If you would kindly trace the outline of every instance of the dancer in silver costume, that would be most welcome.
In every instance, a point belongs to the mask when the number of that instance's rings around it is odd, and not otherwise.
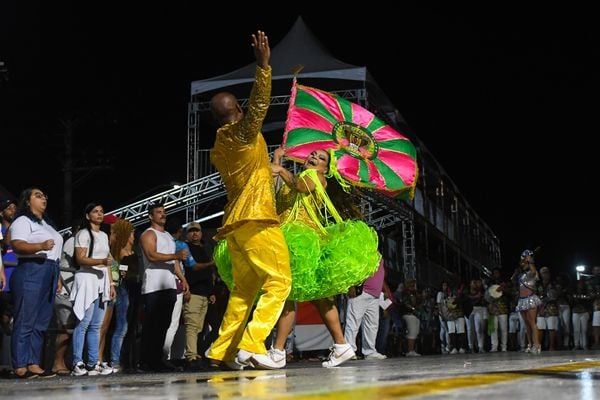
[[[533,252],[529,250],[525,250],[521,255],[520,268],[514,272],[513,279],[518,278],[519,290],[519,299],[516,306],[516,311],[520,313],[525,324],[528,345],[525,351],[534,354],[540,354],[541,350],[539,339],[537,324],[537,308],[542,303],[539,297],[535,293],[536,281],[540,278],[534,263]]]

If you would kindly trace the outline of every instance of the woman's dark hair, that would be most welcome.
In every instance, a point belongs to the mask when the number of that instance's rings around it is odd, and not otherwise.
[[[363,215],[357,203],[360,193],[356,190],[354,186],[351,186],[349,192],[345,192],[340,184],[335,177],[327,178],[327,184],[326,191],[333,203],[335,208],[343,219],[362,219]],[[328,156],[327,167],[327,174],[331,167],[331,152],[327,151],[326,152]]]
[[[344,220],[349,219],[362,219],[363,215],[357,203],[360,194],[352,185],[349,193],[345,192],[341,185],[334,177],[331,178],[327,178],[327,184],[326,191],[333,203],[337,211]]]
[[[31,187],[22,191],[20,195],[16,213],[15,215],[15,219],[21,216],[25,216],[34,222],[41,224],[43,219],[48,224],[55,228],[55,225],[48,216],[45,210],[41,219],[32,212],[30,207],[29,200],[32,194],[35,189],[42,191],[39,187]]]
[[[94,208],[98,206],[103,206],[97,202],[89,202],[84,208],[84,217],[81,222],[80,230],[87,230],[89,234],[90,238],[90,243],[87,256],[90,257],[92,256],[94,245],[94,237],[92,233],[91,224],[89,219],[87,216]],[[110,234],[110,230],[107,234],[108,235]]]
[[[94,208],[98,206],[102,206],[103,205],[98,202],[89,202],[84,208],[84,218],[82,218],[82,221],[80,227],[82,229],[91,229],[91,226],[89,218],[87,218],[87,216]]]

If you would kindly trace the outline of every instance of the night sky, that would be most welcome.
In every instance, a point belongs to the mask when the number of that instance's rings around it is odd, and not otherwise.
[[[443,7],[401,2],[393,6],[398,12],[390,13],[384,2],[369,11],[344,8],[334,14],[286,2],[280,9],[260,10],[258,1],[237,12],[230,3],[223,12],[207,12],[201,1],[156,7],[100,2],[85,6],[8,0],[0,3],[0,58],[9,69],[9,80],[0,85],[0,132],[3,164],[0,184],[17,196],[23,188],[38,185],[50,195],[49,212],[59,221],[62,211],[62,121],[75,121],[75,149],[78,167],[105,166],[112,162],[113,170],[99,170],[88,176],[76,173],[75,211],[94,198],[101,201],[108,210],[124,205],[141,193],[173,181],[186,181],[187,107],[191,81],[227,73],[253,61],[249,35],[259,28],[266,31],[274,47],[299,16],[338,60],[367,67],[418,137],[424,142],[469,202],[501,240],[504,269],[511,271],[525,246],[542,246],[537,263],[570,273],[576,264],[600,264],[598,203],[593,195],[596,154],[599,75],[599,54],[597,22],[591,9],[534,7],[470,8],[453,3]],[[209,148],[213,137],[209,134],[205,148]]]

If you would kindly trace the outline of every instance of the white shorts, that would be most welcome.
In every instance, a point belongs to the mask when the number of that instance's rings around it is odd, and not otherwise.
[[[460,317],[460,318],[451,321],[447,321],[448,333],[450,334],[455,333],[460,334],[465,333],[465,321],[464,317]]]
[[[407,330],[406,338],[409,339],[415,339],[417,338],[420,331],[420,321],[416,316],[409,314],[407,314],[402,316],[406,324]]]
[[[537,325],[538,329],[543,330],[557,330],[558,328],[559,319],[558,316],[552,316],[550,317],[537,317]]]
[[[593,312],[592,325],[594,327],[600,327],[600,311],[595,311]]]

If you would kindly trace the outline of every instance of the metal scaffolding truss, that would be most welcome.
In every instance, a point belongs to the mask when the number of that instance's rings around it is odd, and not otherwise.
[[[363,191],[360,204],[366,223],[374,227],[378,232],[386,228],[400,224],[402,232],[402,250],[403,262],[402,271],[405,279],[416,279],[416,257],[414,235],[414,218],[413,213],[406,203],[393,199],[372,191]]]
[[[403,272],[405,279],[417,279],[416,264],[415,237],[414,239],[414,224],[412,220],[410,221],[402,220],[402,236],[403,258],[404,261],[403,266]]]
[[[402,203],[396,200],[390,199],[388,201],[382,198],[383,196],[370,191],[363,191],[360,201],[360,206],[366,222],[377,230],[381,230],[390,226],[393,226],[402,221],[412,221],[412,212]]]
[[[150,205],[158,203],[164,205],[167,214],[172,214],[189,208],[190,207],[209,202],[215,199],[226,195],[224,185],[218,173],[214,173],[199,179],[180,186],[180,187],[161,192],[106,213],[128,220],[136,227],[148,222],[147,216]],[[70,233],[70,228],[60,230],[61,235]]]
[[[357,100],[366,98],[366,89],[362,88],[357,89],[349,89],[329,92],[335,94],[345,99],[351,100],[353,99]],[[191,112],[206,112],[210,111],[210,101],[205,101],[203,102],[190,102],[188,109]],[[291,95],[281,95],[277,96],[271,96],[270,103],[271,106],[276,105],[288,105],[291,97]],[[242,99],[238,99],[238,102],[242,108],[247,108],[249,103],[250,98],[244,98]]]

